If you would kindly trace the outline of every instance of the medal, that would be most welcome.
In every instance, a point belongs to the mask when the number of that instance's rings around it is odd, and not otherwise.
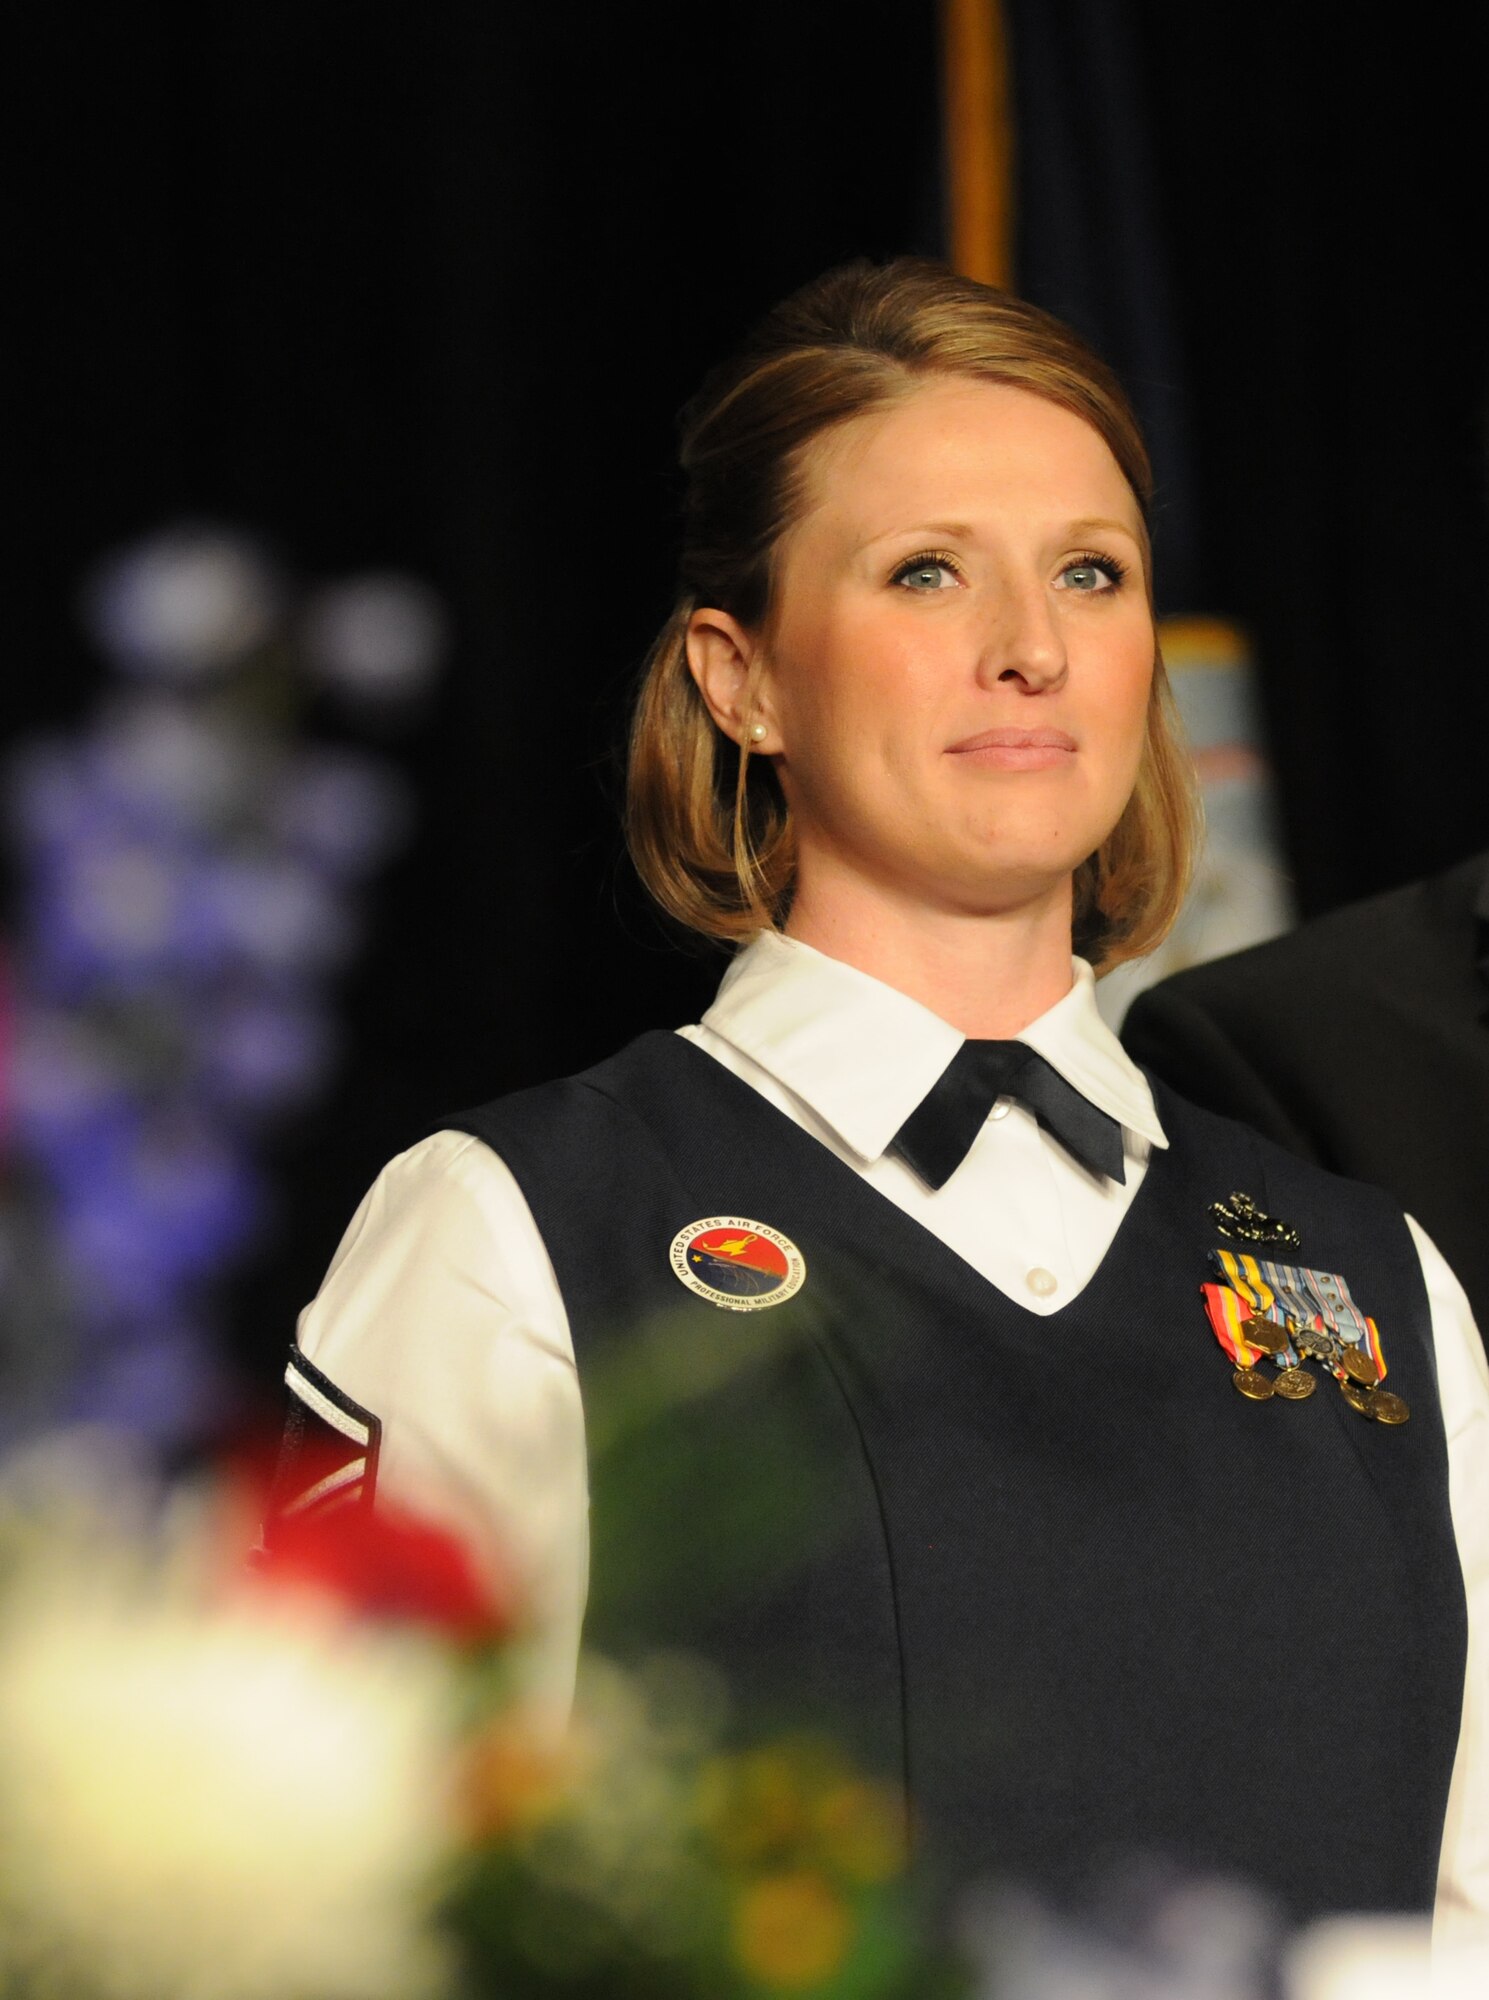
[[[1408,1405],[1399,1395],[1379,1389],[1369,1392],[1369,1414],[1381,1423],[1395,1427],[1408,1421],[1410,1413]]]
[[[1274,1356],[1286,1349],[1289,1344],[1289,1336],[1286,1328],[1264,1317],[1253,1316],[1244,1325],[1245,1337],[1249,1343]]]
[[[1391,1428],[1407,1423],[1411,1412],[1405,1398],[1381,1387],[1387,1371],[1377,1325],[1359,1310],[1342,1275],[1278,1263],[1242,1250],[1222,1248],[1210,1252],[1210,1263],[1221,1282],[1203,1284],[1200,1289],[1213,1335],[1233,1363],[1232,1386],[1249,1401],[1305,1402],[1315,1394],[1318,1378],[1310,1362],[1332,1374],[1352,1411]],[[1222,1235],[1258,1243],[1297,1242],[1297,1231],[1262,1212],[1252,1198],[1234,1193],[1226,1203],[1213,1204],[1210,1212]]]
[[[1341,1374],[1339,1379],[1342,1394],[1351,1407],[1361,1415],[1392,1427],[1407,1423],[1410,1415],[1409,1406],[1403,1398],[1392,1392],[1377,1388],[1367,1387],[1362,1383]]]
[[[1315,1378],[1302,1367],[1289,1367],[1281,1371],[1275,1379],[1273,1387],[1276,1394],[1290,1401],[1302,1401],[1313,1395],[1316,1384]]]
[[[1274,1382],[1258,1369],[1250,1367],[1239,1367],[1234,1370],[1232,1378],[1235,1388],[1249,1400],[1262,1401],[1270,1399],[1275,1393]]]

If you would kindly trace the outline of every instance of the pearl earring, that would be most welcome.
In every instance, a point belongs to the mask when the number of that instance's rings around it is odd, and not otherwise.
[[[767,727],[763,722],[757,721],[750,727],[750,737],[755,742],[763,742],[768,734]]]

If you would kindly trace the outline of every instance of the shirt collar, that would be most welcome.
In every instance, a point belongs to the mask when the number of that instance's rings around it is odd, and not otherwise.
[[[702,1024],[766,1071],[808,1106],[865,1162],[876,1160],[946,1068],[965,1039],[959,1031],[913,999],[860,970],[779,933],[763,932],[736,955]],[[1064,996],[1016,1037],[1038,1051],[1081,1094],[1132,1132],[1161,1147],[1167,1144],[1146,1080],[1102,1019],[1096,1006],[1094,974],[1084,960],[1073,959],[1073,985]]]

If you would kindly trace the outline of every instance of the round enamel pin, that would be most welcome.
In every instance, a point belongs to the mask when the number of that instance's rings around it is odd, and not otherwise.
[[[748,1218],[725,1216],[696,1221],[678,1232],[670,1247],[670,1264],[680,1281],[699,1296],[722,1308],[738,1311],[754,1311],[778,1305],[800,1290],[806,1274],[805,1260],[796,1245],[780,1231]]]

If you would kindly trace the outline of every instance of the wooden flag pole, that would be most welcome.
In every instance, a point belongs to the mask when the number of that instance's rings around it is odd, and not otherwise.
[[[949,260],[960,273],[987,283],[1010,286],[1013,274],[1013,140],[1006,39],[1000,0],[941,0],[942,99],[945,140]]]

